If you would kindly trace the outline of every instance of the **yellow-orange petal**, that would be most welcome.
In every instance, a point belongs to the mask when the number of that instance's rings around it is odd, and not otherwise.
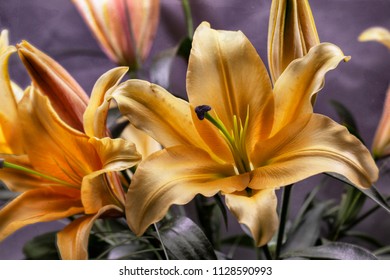
[[[207,22],[204,22],[195,30],[187,74],[187,90],[190,104],[194,108],[201,105],[211,106],[210,114],[217,114],[229,132],[234,128],[233,116],[236,116],[244,125],[249,109],[249,116],[247,142],[250,147],[257,139],[267,137],[272,127],[273,111],[273,99],[271,82],[264,64],[251,43],[245,35],[239,31],[213,30]],[[194,122],[200,134],[209,146],[213,147],[219,136],[219,132],[215,133],[208,132],[209,128],[202,127],[204,122],[200,122],[195,115]],[[226,152],[222,151],[216,154],[222,157]]]
[[[16,51],[16,48],[12,46],[8,46],[8,31],[2,30],[0,37],[0,90],[1,88],[0,100],[0,153],[8,153],[21,154],[23,153],[22,140],[20,126],[18,123],[17,102],[12,87],[12,83],[9,76],[8,69],[8,63],[10,55]]]
[[[80,198],[80,191],[78,190],[59,186],[54,187],[46,187],[34,189],[24,192],[4,207],[0,212],[0,240],[2,240],[19,229],[27,225],[42,222],[52,221],[64,218],[83,212],[83,209]]]
[[[161,150],[161,145],[151,137],[144,132],[134,127],[134,126],[130,124],[126,126],[121,135],[121,137],[128,141],[133,142],[136,146],[137,150],[142,156],[142,158],[145,158],[155,152],[159,150]]]
[[[89,142],[89,137],[79,131],[72,128],[62,121],[51,106],[48,98],[39,93],[33,86],[25,95],[19,104],[19,115],[23,128],[25,149],[32,165],[37,171],[57,178],[68,182],[77,186],[81,186],[82,178],[93,171],[100,169],[101,165],[97,152]]]
[[[94,223],[99,217],[112,211],[115,212],[121,212],[121,210],[115,206],[111,205],[107,205],[99,210],[99,212],[94,215],[87,215],[79,218],[73,221],[69,224],[61,231],[57,235],[57,244],[60,254],[61,258],[64,260],[84,260],[88,259],[88,242],[91,229]]]
[[[313,112],[312,99],[314,94],[321,90],[324,84],[324,77],[327,72],[337,67],[340,61],[348,59],[337,46],[329,43],[322,43],[310,49],[309,53],[302,58],[294,60],[284,71],[277,81],[274,87],[275,105],[275,117],[271,135],[274,135],[285,126],[294,121],[299,121],[303,119],[308,119]]]
[[[137,152],[134,144],[121,139],[102,138],[104,139],[91,138],[90,142],[96,150],[102,164],[102,168],[87,175],[83,178],[81,192],[83,204],[85,209],[85,213],[90,214],[95,213],[104,206],[109,204],[116,205],[119,207],[124,207],[124,193],[119,180],[114,172],[127,169],[137,164],[141,159],[141,155]]]
[[[125,67],[118,67],[108,71],[99,78],[95,84],[92,91],[90,100],[86,109],[83,117],[84,123],[84,130],[87,135],[91,137],[95,137],[102,138],[107,136],[107,129],[106,124],[107,116],[109,108],[109,102],[107,102],[105,98],[114,87],[118,85],[118,84],[127,72],[129,68]]]
[[[180,205],[188,203],[197,194],[201,194],[208,197],[212,196],[221,191],[228,193],[245,189],[249,180],[249,174],[236,175],[233,165],[227,164],[220,164],[216,162],[204,151],[198,148],[191,146],[174,146],[155,153],[140,163],[138,167],[126,196],[126,214],[128,225],[137,235],[141,235],[146,230],[148,226],[162,219],[167,212],[170,206],[174,204]]]
[[[227,206],[240,223],[245,225],[249,230],[257,246],[263,246],[269,242],[278,228],[278,218],[276,210],[277,206],[277,198],[273,189],[265,189],[261,190],[254,190],[251,196],[247,195],[246,191],[237,192],[225,195],[226,197],[225,201]]]
[[[323,172],[332,172],[337,173],[345,177],[358,186],[364,188],[370,187],[378,178],[378,169],[370,153],[364,145],[343,126],[337,123],[325,116],[317,114],[313,114],[308,122],[294,123],[285,128],[272,138],[257,145],[257,161],[253,163],[255,168],[252,172],[253,175],[249,187],[253,189],[276,188],[294,183]]]
[[[168,147],[182,144],[202,147],[203,142],[195,128],[191,116],[191,110],[189,104],[185,101],[175,97],[160,86],[141,80],[129,80],[116,87],[111,96],[117,102],[120,112],[129,119],[130,123],[139,129],[144,131],[165,147]]]

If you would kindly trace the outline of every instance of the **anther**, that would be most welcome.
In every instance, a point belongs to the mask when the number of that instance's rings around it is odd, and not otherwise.
[[[199,120],[203,120],[204,119],[207,112],[211,110],[211,107],[208,105],[200,105],[195,108],[195,113],[196,113]]]

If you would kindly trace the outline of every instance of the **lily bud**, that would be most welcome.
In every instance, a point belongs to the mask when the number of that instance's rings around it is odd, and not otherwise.
[[[98,41],[102,49],[111,60],[119,65],[128,66],[132,70],[137,69],[147,57],[149,53],[156,33],[160,10],[159,0],[145,0],[141,1],[125,0],[72,0]]]
[[[89,97],[81,87],[63,67],[47,55],[36,48],[24,40],[23,42],[17,45],[18,53],[30,76],[35,87],[37,87],[44,95],[48,96],[54,108],[61,118],[70,126],[80,131],[83,131],[83,115],[88,103]]]
[[[268,59],[272,80],[274,83],[287,66],[295,59],[302,57],[307,54],[310,48],[320,43],[311,9],[308,0],[273,0],[271,5],[268,35]]]
[[[390,87],[388,88],[386,99],[381,118],[375,134],[372,146],[372,151],[375,158],[381,158],[390,155]]]

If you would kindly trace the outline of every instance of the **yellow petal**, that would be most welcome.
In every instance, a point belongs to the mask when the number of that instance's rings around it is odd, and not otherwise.
[[[128,141],[133,142],[136,146],[137,150],[142,156],[142,158],[145,158],[155,152],[159,150],[161,150],[161,145],[156,141],[144,132],[134,127],[133,125],[129,124],[124,130],[121,135],[121,137]]]
[[[268,59],[270,72],[273,82],[275,82],[289,64],[295,59],[306,55],[310,48],[320,43],[315,24],[308,0],[273,0],[271,5],[268,35]]]
[[[34,85],[44,94],[49,97],[52,104],[56,111],[67,124],[80,131],[83,131],[83,114],[86,108],[88,101],[88,96],[81,87],[63,67],[51,58],[24,40],[23,42],[17,45],[19,55],[33,81]]]
[[[91,137],[95,137],[102,138],[107,136],[107,131],[106,124],[107,116],[109,108],[109,103],[105,99],[106,94],[116,86],[124,76],[128,70],[128,67],[118,67],[108,71],[99,78],[95,84],[92,91],[90,100],[83,117],[84,123],[84,130],[87,135]]]
[[[99,210],[99,212],[94,215],[87,215],[79,218],[73,221],[57,234],[57,244],[60,254],[61,258],[64,260],[84,260],[88,259],[88,242],[91,229],[96,219],[110,211],[116,212],[120,212],[120,209],[112,205],[109,205]]]
[[[188,203],[197,193],[209,197],[220,191],[227,193],[245,189],[249,180],[249,174],[236,175],[232,165],[224,165],[216,163],[205,151],[191,146],[175,146],[155,153],[140,163],[134,176],[126,197],[126,215],[129,226],[137,235],[142,235],[149,225],[162,219],[172,204],[176,204],[180,205]]]
[[[122,139],[102,138],[104,139],[91,138],[90,143],[95,147],[103,166],[100,170],[90,173],[83,178],[82,187],[82,199],[86,214],[95,213],[104,206],[110,204],[118,205],[120,207],[124,207],[124,193],[119,180],[116,176],[116,174],[110,174],[110,173],[127,169],[137,164],[141,159],[141,155],[135,150],[135,145]]]
[[[17,110],[17,101],[16,101],[8,71],[8,63],[10,55],[16,51],[15,47],[11,46],[8,46],[8,31],[2,30],[0,37],[0,89],[1,87],[0,99],[0,153],[8,153],[21,154],[23,153],[22,140]]]
[[[140,80],[129,80],[118,86],[112,94],[112,98],[114,98],[118,104],[119,109],[123,115],[127,117],[132,124],[139,129],[144,131],[165,147],[168,147],[182,144],[186,145],[202,146],[203,142],[197,132],[192,122],[190,107],[188,103],[181,99],[175,97],[160,86]]]
[[[97,153],[93,146],[88,142],[89,138],[80,132],[70,127],[61,120],[51,106],[48,97],[41,95],[36,89],[32,88],[25,95],[19,104],[19,114],[23,128],[25,144],[25,148],[34,169],[40,172],[68,182],[77,186],[81,186],[82,178],[93,171],[101,169],[101,163]]]
[[[293,61],[286,69],[276,82],[274,89],[275,101],[275,116],[274,125],[272,131],[272,136],[289,123],[302,120],[309,118],[313,111],[312,102],[312,98],[314,94],[321,90],[324,84],[324,77],[327,72],[337,67],[340,61],[348,59],[338,47],[329,43],[323,43],[312,48],[307,55],[300,59]]]
[[[64,218],[83,212],[83,208],[80,199],[80,192],[74,189],[57,186],[55,187],[48,187],[30,190],[23,193],[8,204],[0,211],[0,240],[2,240],[19,229],[27,225],[42,222],[52,221]]]
[[[227,193],[225,201],[227,206],[241,224],[243,224],[248,227],[257,246],[262,246],[269,242],[278,228],[278,219],[276,210],[277,206],[277,198],[273,189],[266,189],[264,190],[253,191],[252,196],[248,197],[245,191],[228,194]]]
[[[362,42],[371,41],[377,41],[381,43],[390,49],[390,32],[388,29],[381,27],[372,27],[365,30],[360,34],[358,39]]]
[[[363,188],[371,186],[378,178],[378,169],[371,155],[364,145],[355,137],[349,133],[345,127],[340,125],[327,117],[317,114],[313,114],[308,123],[295,123],[285,128],[272,138],[264,142],[258,144],[257,151],[258,158],[256,162],[253,162],[255,168],[249,187],[253,189],[276,188],[297,182],[314,175],[324,172],[332,172],[337,173],[345,177],[358,186]]]
[[[382,157],[390,155],[390,86],[387,92],[386,98],[381,118],[376,131],[375,134],[372,146],[372,150],[375,157]]]
[[[202,105],[208,105],[212,107],[211,113],[215,112],[229,132],[233,130],[233,118],[234,114],[244,124],[249,110],[248,136],[249,139],[267,136],[271,129],[273,112],[271,83],[265,66],[251,43],[242,32],[222,31],[211,29],[209,23],[203,22],[195,31],[189,62],[187,77],[187,90],[191,106],[196,107]],[[211,146],[216,142],[218,135],[208,133],[199,126],[206,122],[201,122],[195,117],[194,122],[197,126],[198,130],[207,143]]]

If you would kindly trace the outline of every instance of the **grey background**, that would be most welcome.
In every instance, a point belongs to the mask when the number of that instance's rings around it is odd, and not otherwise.
[[[390,53],[385,47],[375,42],[361,43],[357,41],[357,37],[364,29],[376,25],[390,28],[390,0],[310,0],[321,42],[334,42],[348,55],[353,57],[348,63],[343,63],[335,70],[327,74],[325,86],[318,97],[315,110],[338,120],[334,110],[329,104],[330,100],[335,99],[341,102],[353,112],[364,140],[370,146],[381,113],[390,74]],[[84,88],[89,93],[95,81],[100,75],[114,66],[102,52],[70,0],[34,0],[0,0],[0,29],[7,28],[10,32],[10,40],[12,44],[27,40],[54,58],[66,68]],[[271,0],[190,0],[196,27],[203,20],[209,21],[212,27],[218,29],[242,30],[253,43],[266,64],[268,17]],[[180,0],[161,0],[161,15],[159,28],[146,69],[150,64],[151,58],[159,52],[173,46],[186,35],[186,31]],[[37,234],[63,227],[60,222],[29,226],[19,231],[0,244],[0,259],[16,259],[23,258],[21,251],[24,241]],[[384,243],[389,244],[388,235],[390,231],[390,218],[382,213],[378,213],[365,222],[361,227],[381,239]],[[185,64],[181,59],[177,59],[174,64],[171,91],[184,97]],[[320,178],[316,176],[300,184],[294,190],[291,215],[295,212],[303,197]],[[29,78],[15,55],[10,62],[11,77],[23,87],[28,86]],[[337,184],[333,185],[319,195],[323,197],[339,197],[342,188]],[[389,188],[387,176],[383,175],[378,183],[378,188],[386,193]],[[244,253],[241,258],[250,258]],[[147,79],[147,70],[143,75]]]

